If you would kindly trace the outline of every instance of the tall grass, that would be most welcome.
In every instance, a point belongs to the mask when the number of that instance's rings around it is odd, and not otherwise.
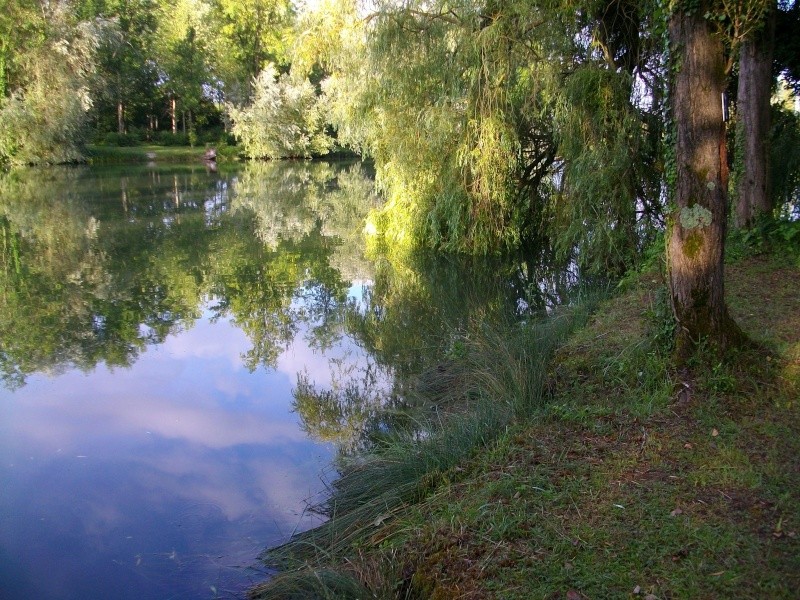
[[[561,307],[547,320],[499,329],[486,327],[465,342],[466,352],[447,367],[440,366],[423,375],[418,386],[420,397],[414,404],[427,407],[415,415],[415,426],[387,434],[369,450],[344,459],[339,466],[341,476],[331,484],[326,500],[310,509],[328,517],[328,521],[316,528],[298,535],[284,545],[266,552],[261,559],[281,573],[251,592],[253,598],[264,599],[302,597],[307,598],[368,598],[374,596],[346,568],[348,554],[374,534],[399,511],[410,504],[420,501],[434,491],[446,472],[467,460],[495,439],[516,419],[525,418],[543,403],[547,367],[554,351],[569,332],[586,321],[599,296],[593,293],[568,307]],[[436,379],[445,379],[445,386],[432,385]]]

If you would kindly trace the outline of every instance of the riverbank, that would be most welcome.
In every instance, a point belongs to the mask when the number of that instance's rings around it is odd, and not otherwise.
[[[200,163],[204,161],[204,153],[211,147],[216,149],[216,162],[230,162],[246,160],[240,153],[241,149],[236,146],[221,144],[204,147],[148,145],[118,146],[94,144],[86,147],[86,159],[90,164],[101,165],[130,164],[154,162],[168,164],[189,164]],[[314,160],[360,160],[359,156],[350,151],[342,149],[337,149]]]
[[[205,147],[144,145],[128,146],[89,145],[86,149],[87,159],[90,164],[110,165],[117,164],[146,163],[150,162],[174,164],[185,163],[201,163],[204,159]],[[233,160],[237,159],[237,149],[233,147],[217,147],[217,161]]]
[[[298,584],[299,577],[287,578],[288,586],[255,590],[254,597],[289,597],[293,585],[300,596],[325,587],[341,592],[334,597],[419,598],[565,598],[642,597],[791,598],[800,587],[800,296],[800,270],[796,261],[775,254],[745,257],[727,267],[727,296],[732,313],[746,332],[770,351],[746,351],[724,360],[694,365],[691,375],[671,370],[667,342],[671,335],[662,277],[655,272],[642,275],[596,311],[587,326],[572,334],[551,360],[543,391],[546,398],[521,418],[510,419],[502,432],[465,460],[429,475],[411,502],[388,508],[379,517],[354,527],[347,543],[335,547],[313,544],[311,578],[327,586]]]

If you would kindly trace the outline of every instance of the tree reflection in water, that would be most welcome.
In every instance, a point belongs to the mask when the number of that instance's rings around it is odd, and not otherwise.
[[[248,369],[271,368],[301,330],[311,349],[324,354],[345,337],[369,357],[366,365],[330,358],[331,385],[319,387],[306,372],[299,373],[293,403],[308,434],[350,450],[403,421],[403,408],[412,400],[411,377],[459,350],[460,344],[486,325],[536,317],[565,300],[573,280],[567,269],[553,267],[548,256],[492,258],[441,257],[431,253],[364,253],[363,218],[379,203],[366,169],[360,163],[252,163],[237,171],[211,173],[201,168],[53,169],[15,172],[0,178],[0,373],[7,387],[20,387],[29,374],[77,368],[88,371],[103,363],[111,367],[129,367],[149,345],[161,343],[173,332],[192,327],[205,310],[215,319],[229,318],[246,333],[252,346],[243,358]]]

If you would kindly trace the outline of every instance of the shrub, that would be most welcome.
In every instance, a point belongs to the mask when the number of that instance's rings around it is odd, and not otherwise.
[[[233,123],[232,131],[241,142],[246,155],[252,158],[273,158],[308,157],[327,153],[332,145],[331,138],[326,132],[322,104],[313,86],[308,80],[294,81],[286,74],[278,76],[274,66],[269,64],[255,79],[255,88],[252,103],[242,108],[227,105],[227,112]]]

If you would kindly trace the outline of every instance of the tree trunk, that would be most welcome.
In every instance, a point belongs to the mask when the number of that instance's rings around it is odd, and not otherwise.
[[[176,100],[174,96],[170,98],[170,106],[171,126],[171,130],[173,135],[177,135],[177,123],[176,104]]]
[[[740,227],[749,228],[760,214],[770,214],[773,208],[768,179],[769,160],[770,104],[776,16],[777,9],[773,6],[766,17],[763,28],[751,39],[744,42],[740,51],[740,69],[737,98],[739,138],[743,148],[743,171],[738,191],[739,195],[736,210],[736,224]]]
[[[670,215],[667,248],[667,258],[672,304],[678,327],[676,349],[677,359],[682,362],[689,356],[697,343],[704,338],[722,349],[743,340],[742,333],[729,316],[724,299],[723,256],[726,225],[728,171],[721,97],[725,87],[723,48],[720,38],[714,35],[707,20],[702,17],[708,9],[708,2],[700,1],[701,7],[689,14],[678,9],[669,22],[670,41],[675,51],[674,61],[678,68],[673,81],[673,114],[676,131],[676,168],[675,211]]]
[[[124,134],[125,132],[124,109],[124,105],[122,100],[118,100],[117,105],[118,134]]]
[[[7,53],[5,41],[0,41],[0,100],[4,99],[6,95],[7,81],[7,71],[6,67],[7,61],[6,55]]]

